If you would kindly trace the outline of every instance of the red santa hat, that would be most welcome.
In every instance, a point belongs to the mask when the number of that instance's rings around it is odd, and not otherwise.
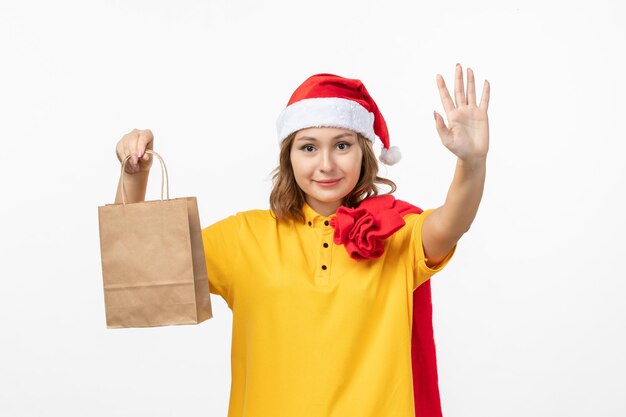
[[[401,155],[397,147],[390,147],[388,129],[385,121],[376,104],[360,80],[344,78],[333,74],[317,74],[310,77],[295,90],[289,101],[287,106],[278,117],[277,126],[279,144],[291,134],[301,129],[313,127],[332,127],[348,129],[360,133],[374,143],[378,139],[383,144],[379,160],[387,165],[392,165],[400,161]]]

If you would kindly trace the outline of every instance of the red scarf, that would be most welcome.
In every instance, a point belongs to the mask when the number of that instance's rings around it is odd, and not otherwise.
[[[406,202],[396,199],[390,195],[384,195],[364,199],[357,208],[353,209],[342,206],[337,210],[336,215],[331,221],[331,225],[334,229],[334,244],[343,244],[353,259],[360,260],[380,257],[384,250],[383,241],[405,225],[404,215],[411,213],[422,213],[421,209]],[[432,305],[430,279],[416,289],[413,294],[413,320],[411,346],[415,412],[415,417],[442,417],[438,383],[436,356],[432,319]]]

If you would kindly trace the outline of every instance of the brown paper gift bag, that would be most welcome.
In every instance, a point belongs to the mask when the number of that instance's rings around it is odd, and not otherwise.
[[[130,156],[123,161],[121,171],[123,204],[109,204],[98,207],[104,292],[107,328],[158,326],[180,324],[197,324],[212,317],[209,288],[196,197],[170,199],[166,167],[160,155],[153,151],[145,150],[158,158],[162,168],[161,200],[132,203],[126,203],[124,180],[124,167]],[[167,199],[163,200],[163,187],[167,180]]]

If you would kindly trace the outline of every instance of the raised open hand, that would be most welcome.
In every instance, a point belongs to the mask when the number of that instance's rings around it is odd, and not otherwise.
[[[485,80],[481,98],[480,105],[476,104],[475,82],[473,70],[467,68],[467,94],[465,92],[462,67],[457,63],[455,71],[455,89],[454,87],[456,106],[450,95],[442,76],[437,74],[437,84],[443,106],[445,111],[448,124],[444,122],[443,117],[435,111],[434,114],[437,130],[443,144],[460,159],[467,162],[473,162],[486,158],[489,146],[489,129],[487,112],[490,94],[490,84]]]

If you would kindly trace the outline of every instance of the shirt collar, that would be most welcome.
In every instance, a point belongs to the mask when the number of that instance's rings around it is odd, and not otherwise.
[[[321,224],[324,225],[324,221],[329,221],[335,216],[335,212],[329,216],[324,216],[318,213],[305,202],[302,209],[305,219],[305,225],[314,227]]]

